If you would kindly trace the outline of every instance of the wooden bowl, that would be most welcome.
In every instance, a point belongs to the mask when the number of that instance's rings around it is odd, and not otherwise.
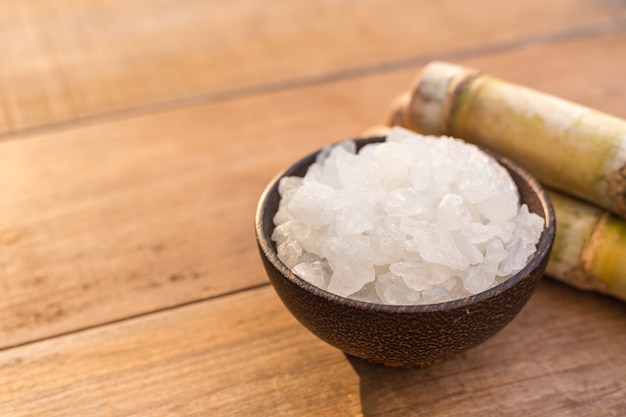
[[[521,202],[526,203],[531,211],[543,217],[546,225],[537,247],[537,251],[522,270],[506,281],[486,291],[467,298],[437,304],[406,306],[385,305],[354,300],[335,295],[319,288],[298,277],[279,260],[274,242],[270,239],[274,226],[273,219],[279,204],[278,181],[285,176],[303,176],[308,168],[315,160],[316,153],[307,156],[285,170],[271,181],[260,198],[256,214],[256,236],[261,258],[272,285],[286,307],[309,330],[324,341],[348,354],[379,364],[404,367],[423,366],[436,363],[478,345],[498,332],[516,316],[529,299],[546,267],[555,234],[555,219],[553,209],[548,197],[538,182],[525,171],[507,159],[488,152],[508,170],[519,190]],[[359,148],[368,143],[384,141],[384,137],[355,140]]]

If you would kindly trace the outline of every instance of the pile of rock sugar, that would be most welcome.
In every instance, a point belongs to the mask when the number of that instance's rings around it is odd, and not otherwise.
[[[279,182],[280,204],[274,219],[275,227],[272,238],[276,243],[279,259],[297,275],[318,287],[341,296],[377,303],[401,305],[430,304],[462,298],[482,292],[502,282],[523,268],[533,253],[544,227],[544,218],[528,211],[526,204],[520,205],[517,188],[506,169],[475,146],[452,138],[423,136],[395,126],[384,142],[367,144],[357,154],[355,142],[349,141],[323,149],[303,177],[286,177]]]

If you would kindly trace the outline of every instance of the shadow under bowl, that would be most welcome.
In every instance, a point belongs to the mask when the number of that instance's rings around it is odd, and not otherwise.
[[[485,150],[489,154],[507,169],[518,188],[521,203],[526,203],[530,211],[544,218],[545,226],[537,246],[537,250],[523,269],[504,282],[486,291],[466,298],[435,304],[403,306],[379,304],[345,298],[328,292],[313,285],[294,274],[278,257],[275,244],[270,238],[274,227],[273,218],[277,211],[280,199],[278,184],[281,178],[287,176],[303,176],[314,161],[318,152],[307,156],[282,172],[270,182],[260,198],[256,214],[256,235],[259,251],[269,279],[283,303],[299,322],[321,339],[346,353],[377,364],[406,367],[423,366],[437,363],[480,344],[504,328],[521,310],[532,294],[547,265],[556,230],[554,211],[547,195],[538,182],[524,170],[506,158]],[[383,137],[356,140],[358,149],[369,143],[385,141]]]

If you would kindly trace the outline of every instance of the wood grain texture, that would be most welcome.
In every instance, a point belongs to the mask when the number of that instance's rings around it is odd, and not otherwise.
[[[34,415],[145,416],[330,416],[508,416],[531,415],[570,416],[605,416],[626,414],[626,384],[622,377],[626,372],[626,308],[623,303],[576,291],[553,282],[543,282],[525,309],[507,328],[488,342],[442,364],[423,369],[403,370],[379,367],[346,356],[312,336],[283,307],[270,286],[55,339],[0,353],[0,371],[8,377],[0,379],[0,415],[17,417]]]
[[[254,91],[256,87],[271,84],[276,88],[313,79],[344,74],[425,55],[462,51],[466,48],[519,47],[555,33],[583,34],[590,24],[610,31],[616,21],[623,27],[626,10],[619,0],[557,0],[548,2],[539,0],[504,2],[490,0],[464,1],[396,0],[274,2],[270,4],[249,0],[233,0],[225,8],[222,2],[197,0],[97,0],[86,2],[71,0],[31,0],[0,3],[0,134],[7,133],[165,102],[197,97],[207,100]]]
[[[410,84],[417,68],[206,105],[175,112],[71,130],[0,144],[0,276],[0,347],[7,347],[265,283],[253,236],[253,216],[257,200],[267,181],[281,169],[307,153],[326,144],[353,136],[366,127],[381,120],[392,98]],[[626,71],[626,33],[574,42],[539,46],[512,53],[490,55],[467,62],[501,76],[626,117],[622,104],[626,86],[618,81]],[[573,53],[584,71],[570,71]]]

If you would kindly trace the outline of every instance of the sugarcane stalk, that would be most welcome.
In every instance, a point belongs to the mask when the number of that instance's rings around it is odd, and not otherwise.
[[[551,189],[546,189],[554,208],[557,222],[556,235],[546,273],[550,277],[580,289],[598,292],[626,300],[626,239],[626,221],[613,215],[605,210]],[[375,125],[362,132],[360,137],[385,136],[389,133],[390,127],[385,125]]]
[[[408,93],[396,98],[388,121],[394,125],[400,125],[424,134],[453,136],[493,150],[511,159],[526,169],[545,185],[576,196],[610,211],[626,219],[626,121],[531,89],[504,81],[470,68],[435,61],[424,67]]]

